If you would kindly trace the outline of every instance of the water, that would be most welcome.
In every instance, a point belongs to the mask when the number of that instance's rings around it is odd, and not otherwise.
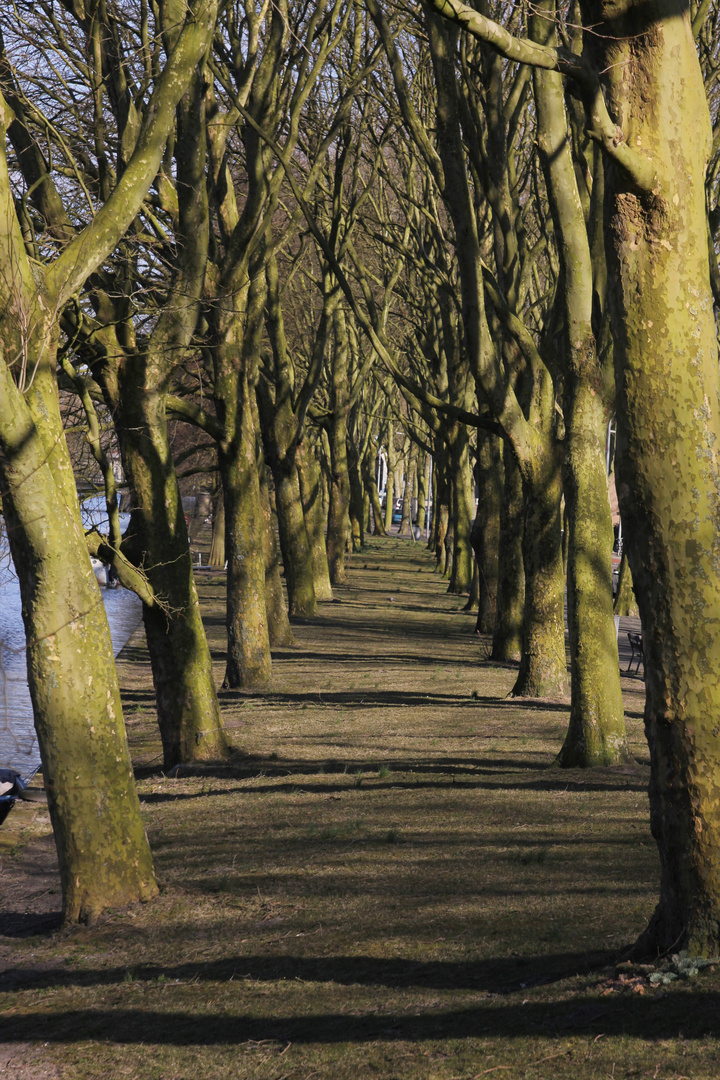
[[[26,672],[25,637],[21,614],[21,605],[19,585],[3,537],[0,541],[0,767],[8,767],[24,775],[33,774],[40,761]],[[115,589],[101,589],[111,633],[114,655],[118,654],[138,625],[142,616],[142,603],[134,593],[119,587]],[[90,523],[90,515],[102,532],[106,523],[102,509],[103,500],[94,498],[84,515],[86,528]],[[127,525],[127,519],[120,525],[124,529]]]

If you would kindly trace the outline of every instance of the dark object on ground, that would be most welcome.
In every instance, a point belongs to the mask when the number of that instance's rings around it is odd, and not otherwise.
[[[638,674],[641,660],[644,667],[643,644],[643,638],[641,633],[628,631],[628,638],[631,648],[631,656],[627,671],[629,673],[631,669],[633,662],[637,661],[635,674]]]
[[[2,824],[17,800],[22,799],[29,801],[36,801],[36,795],[40,793],[44,800],[44,793],[30,792],[26,790],[34,772],[25,778],[14,770],[6,768],[0,768],[0,824]]]

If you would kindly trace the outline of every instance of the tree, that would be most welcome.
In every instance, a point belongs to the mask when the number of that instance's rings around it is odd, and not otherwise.
[[[660,899],[653,918],[639,945],[649,951],[686,947],[693,954],[717,955],[720,950],[720,819],[714,781],[720,761],[720,633],[720,580],[717,573],[720,505],[720,398],[716,334],[709,270],[704,176],[711,143],[708,109],[688,11],[681,3],[593,2],[583,5],[583,22],[593,28],[584,56],[518,39],[481,14],[452,0],[437,0],[438,9],[509,57],[571,76],[584,104],[588,129],[606,157],[606,205],[605,236],[613,330],[618,426],[617,476],[627,548],[644,628],[646,686],[645,724],[651,755],[651,822],[661,859]]]
[[[47,165],[26,138],[23,126],[0,93],[0,273],[5,304],[0,319],[0,480],[9,541],[20,584],[27,641],[28,676],[61,873],[65,921],[89,920],[106,907],[152,897],[157,891],[132,776],[109,632],[83,533],[71,463],[62,429],[55,372],[60,314],[128,230],[158,170],[178,104],[209,41],[215,22],[216,4],[201,0],[187,9],[179,37],[153,87],[152,104],[125,168],[105,202],[58,230],[51,223],[43,236],[28,236],[19,217],[7,154],[7,141],[16,135],[15,154],[27,151],[37,169],[37,182],[19,206],[35,205],[44,223],[56,221],[57,188],[49,182]]]

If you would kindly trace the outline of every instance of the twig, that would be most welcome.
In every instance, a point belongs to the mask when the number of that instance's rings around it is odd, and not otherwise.
[[[536,1065],[556,1058],[568,1054],[569,1050],[563,1050],[529,1062],[522,1066],[523,1072]],[[472,1080],[479,1080],[479,1078],[487,1075],[495,1071],[502,1070],[511,1070],[514,1066],[498,1065],[485,1070],[473,1076]]]

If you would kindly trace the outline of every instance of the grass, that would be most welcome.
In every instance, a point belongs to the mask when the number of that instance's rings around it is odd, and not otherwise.
[[[659,866],[648,826],[647,752],[642,733],[642,682],[624,681],[633,766],[617,770],[576,772],[552,768],[567,722],[567,703],[507,699],[516,672],[484,662],[487,642],[473,635],[474,616],[459,614],[465,598],[449,596],[420,545],[373,538],[364,557],[350,563],[349,583],[314,623],[295,627],[296,647],[278,651],[268,693],[223,692],[220,699],[238,758],[230,767],[187,770],[171,780],[157,770],[161,747],[151,721],[152,688],[141,634],[133,638],[120,663],[137,782],[162,892],[156,903],[115,913],[93,927],[49,931],[40,917],[58,906],[47,817],[28,804],[13,811],[0,835],[6,885],[0,910],[1,1068],[20,1080],[39,1078],[165,1080],[202,1076],[268,1080],[334,1080],[339,1077],[438,1080],[652,1077],[656,1080],[716,1078],[720,1072],[720,974],[710,969],[656,989],[641,971],[616,966],[653,911]],[[220,683],[222,671],[222,578],[203,574],[201,595]],[[26,888],[21,911],[9,885]]]

